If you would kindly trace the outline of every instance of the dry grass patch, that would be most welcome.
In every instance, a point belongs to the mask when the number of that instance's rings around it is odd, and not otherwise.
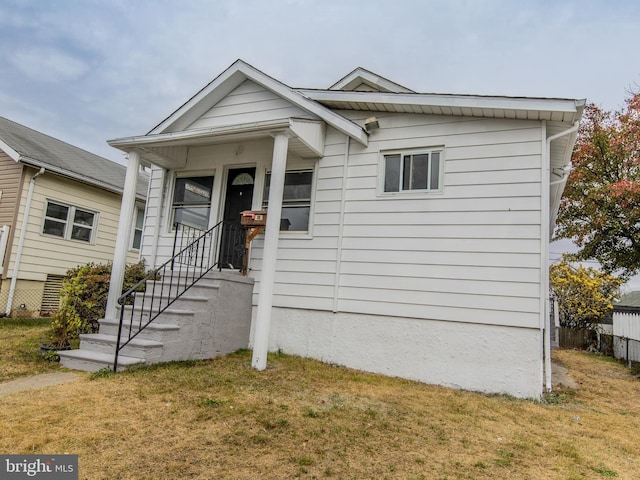
[[[640,469],[640,451],[636,440],[640,424],[639,381],[618,364],[603,358],[576,352],[557,352],[582,388],[557,392],[545,402],[520,401],[506,396],[488,396],[373,375],[280,354],[269,357],[269,368],[261,373],[250,368],[250,353],[241,352],[212,361],[168,364],[115,375],[104,375],[70,384],[4,397],[0,417],[0,451],[11,453],[77,453],[80,457],[80,477],[90,479],[330,478],[475,479],[514,478],[575,479],[634,478]]]
[[[51,319],[46,318],[26,319],[0,318],[0,337],[2,341],[0,352],[0,382],[7,381],[18,377],[37,374],[58,369],[58,363],[45,361],[40,357],[39,348],[41,343],[46,343],[51,329]]]

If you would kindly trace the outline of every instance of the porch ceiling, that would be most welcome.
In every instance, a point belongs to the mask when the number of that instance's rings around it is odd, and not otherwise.
[[[325,123],[321,121],[295,118],[289,118],[281,120],[253,123],[159,134],[150,134],[139,136],[122,138],[109,141],[109,145],[124,151],[137,150],[141,152],[144,161],[169,169],[181,168],[186,165],[188,147],[221,144],[254,140],[273,136],[276,133],[285,132],[290,136],[289,145],[289,150],[302,158],[321,158],[324,154],[324,143]]]

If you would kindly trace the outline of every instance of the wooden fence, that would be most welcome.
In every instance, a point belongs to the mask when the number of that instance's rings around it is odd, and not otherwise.
[[[597,344],[598,339],[595,331],[583,329],[575,329],[567,327],[560,327],[559,343],[560,348],[575,349],[587,349],[589,346]]]

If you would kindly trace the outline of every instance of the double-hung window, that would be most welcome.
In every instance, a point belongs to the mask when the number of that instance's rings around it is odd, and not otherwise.
[[[384,179],[383,188],[384,193],[405,192],[429,192],[441,190],[442,166],[442,149],[437,149],[406,151],[384,153],[383,158]]]
[[[134,222],[132,236],[132,243],[131,248],[135,250],[139,250],[141,245],[142,235],[143,231],[144,217],[145,210],[143,206],[137,204],[134,217]]]
[[[214,176],[195,176],[193,177],[176,177],[175,182],[172,209],[172,223],[176,222],[185,225],[205,231],[208,230],[213,182]]]
[[[311,197],[313,177],[313,170],[293,170],[286,172],[284,186],[282,210],[280,226],[280,231],[288,231],[307,232],[309,228],[309,221],[311,206]],[[270,188],[271,173],[269,171],[266,176],[264,193],[263,198],[263,208],[268,209],[268,200]]]
[[[47,200],[42,233],[48,235],[91,243],[93,240],[97,214],[94,212],[77,207]]]

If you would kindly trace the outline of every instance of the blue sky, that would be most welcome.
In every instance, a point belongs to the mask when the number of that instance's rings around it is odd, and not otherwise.
[[[359,65],[421,92],[585,98],[611,110],[622,106],[626,91],[640,83],[640,49],[636,48],[640,23],[640,1],[557,1],[357,0],[215,0],[0,0],[0,115],[49,134],[116,161],[123,161],[120,153],[106,144],[107,139],[145,133],[239,57],[293,87],[325,88]]]

